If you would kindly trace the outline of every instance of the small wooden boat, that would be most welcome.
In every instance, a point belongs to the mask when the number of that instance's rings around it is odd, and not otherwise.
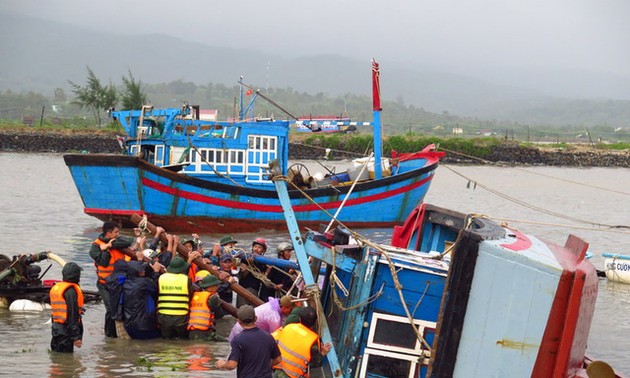
[[[605,274],[608,280],[613,282],[617,282],[626,284],[630,284],[630,256],[626,255],[607,253],[603,253],[602,256],[605,257],[604,268]]]
[[[42,252],[32,255],[27,255],[15,256],[11,259],[4,255],[0,255],[0,307],[8,309],[15,300],[26,300],[42,304],[45,303],[50,303],[49,293],[52,286],[60,280],[44,280],[42,279],[50,267],[49,267],[42,273],[41,267],[36,264],[45,260],[53,261],[63,266],[65,263],[61,258],[49,252]],[[100,294],[96,291],[82,290],[84,295],[85,302],[91,302],[100,300]]]

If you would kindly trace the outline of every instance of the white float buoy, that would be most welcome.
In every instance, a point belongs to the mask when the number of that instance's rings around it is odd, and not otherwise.
[[[25,299],[19,299],[12,302],[9,308],[10,311],[43,311],[51,308],[50,305],[44,303],[40,303]]]

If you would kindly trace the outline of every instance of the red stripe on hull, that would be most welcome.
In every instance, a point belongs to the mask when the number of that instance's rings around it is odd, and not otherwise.
[[[281,205],[264,205],[245,202],[226,200],[190,192],[164,185],[146,178],[142,178],[142,183],[148,187],[163,193],[178,197],[222,207],[235,209],[256,211],[261,212],[268,212],[283,213]],[[346,200],[345,207],[348,207],[373,202],[411,191],[425,184],[431,180],[434,175],[431,175],[417,182],[394,190],[386,191],[371,195],[359,198]],[[294,212],[318,211],[320,208],[329,209],[335,209],[339,207],[342,201],[327,202],[318,204],[299,205],[293,207]]]

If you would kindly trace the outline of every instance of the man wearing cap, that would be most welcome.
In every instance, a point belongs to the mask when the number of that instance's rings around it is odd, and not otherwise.
[[[269,333],[271,333],[281,327],[284,318],[290,314],[295,305],[290,296],[284,296],[280,299],[269,297],[268,302],[260,305],[255,308],[256,318],[257,316],[256,325],[257,327]],[[235,323],[228,337],[229,340],[233,340],[235,336],[243,332],[240,323]]]
[[[106,337],[117,337],[116,333],[115,322],[112,318],[112,312],[109,293],[106,287],[106,279],[114,270],[114,263],[119,259],[131,260],[121,250],[129,247],[134,243],[134,239],[120,236],[117,222],[105,221],[102,227],[102,234],[92,243],[89,253],[94,262],[97,272],[98,280],[96,285],[106,310],[105,314],[104,333]]]
[[[255,262],[252,256],[242,259],[240,268],[239,279],[239,284],[251,293],[266,302],[268,297],[260,295],[262,281],[250,272],[250,270],[263,275],[267,274],[270,268],[265,264]],[[257,255],[261,256],[264,255],[268,247],[266,240],[262,238],[256,238],[252,243],[252,255]],[[237,308],[249,302],[245,298],[239,295],[237,298]]]
[[[163,338],[188,338],[187,326],[190,300],[192,296],[192,281],[187,275],[189,267],[188,263],[179,256],[175,256],[167,268],[167,272],[160,276],[158,282],[158,321]]]
[[[232,236],[226,235],[221,238],[219,243],[225,252],[231,252],[235,247],[235,245],[239,242],[232,238]]]
[[[275,341],[271,335],[264,331],[256,327],[256,314],[254,308],[249,305],[244,305],[237,310],[237,321],[244,330],[231,341],[231,351],[226,360],[221,359],[217,361],[216,366],[221,369],[237,370],[237,377],[242,378],[256,377],[265,378],[273,377],[272,366],[277,365],[281,360],[281,356],[280,351]]]
[[[220,298],[225,301],[231,304],[233,300],[233,292],[230,285],[238,281],[235,275],[232,270],[233,266],[233,256],[229,253],[224,253],[220,259],[219,272],[224,272],[228,273],[230,277],[227,282],[221,282],[218,287],[218,293]]]
[[[302,307],[298,310],[299,316],[299,322],[288,324],[282,328],[273,333],[272,336],[278,341],[278,345],[281,352],[282,359],[281,363],[275,366],[274,377],[279,378],[304,377],[308,376],[309,368],[309,363],[321,363],[321,358],[327,354],[333,346],[329,343],[322,345],[318,334],[313,330],[316,324],[317,316],[316,311],[311,307]]]
[[[52,329],[51,350],[57,352],[72,353],[75,345],[79,349],[82,345],[83,328],[82,319],[84,299],[79,283],[82,269],[75,262],[70,262],[65,264],[62,270],[62,277],[63,281],[56,283],[51,289],[49,294],[52,310],[51,314],[52,318]]]
[[[161,263],[155,262],[150,265],[148,263],[139,261],[129,261],[127,269],[127,277],[123,286],[123,296],[124,324],[125,330],[131,339],[151,339],[160,337],[160,332],[157,327],[157,314],[156,307],[158,292],[158,287],[157,282],[160,275]],[[147,277],[147,271],[151,274]],[[151,267],[151,270],[146,268]]]
[[[185,241],[183,243],[188,255],[188,260],[189,268],[187,272],[188,275],[194,282],[196,274],[198,270],[197,265],[192,263],[197,257],[203,256],[203,250],[201,246],[201,241],[195,242],[200,239],[197,234],[192,234],[193,238]]]
[[[227,341],[227,339],[217,334],[214,324],[215,320],[224,316],[223,311],[220,305],[219,297],[217,293],[218,286],[221,282],[218,278],[213,275],[207,275],[197,284],[203,291],[195,292],[190,303],[190,314],[187,328],[190,339],[213,341]]]

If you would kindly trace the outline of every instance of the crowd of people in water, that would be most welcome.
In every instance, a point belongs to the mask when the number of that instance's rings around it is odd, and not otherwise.
[[[255,261],[255,255],[263,256],[270,247],[264,238],[253,239],[250,252],[237,247],[238,241],[227,234],[206,251],[203,243],[196,234],[182,242],[179,236],[166,233],[163,228],[157,227],[151,238],[147,238],[141,228],[134,229],[135,237],[122,236],[116,222],[104,222],[102,232],[92,244],[89,253],[94,262],[97,275],[96,285],[105,308],[104,336],[131,339],[173,338],[203,340],[210,342],[230,342],[231,352],[225,360],[217,360],[216,367],[220,369],[237,369],[237,377],[299,377],[308,375],[309,367],[321,363],[321,359],[331,348],[330,344],[321,344],[317,331],[317,311],[299,296],[299,281],[293,268],[281,268]],[[82,345],[83,331],[82,316],[84,300],[79,284],[82,269],[76,263],[67,263],[62,270],[63,281],[57,283],[50,291],[52,314],[52,332],[51,349],[56,352],[71,352]],[[228,314],[235,315],[236,321],[229,335],[219,335],[214,324]],[[281,242],[276,247],[278,259],[290,260],[294,249],[290,242]],[[262,304],[252,307],[243,288]],[[242,295],[232,292],[233,283],[240,285]],[[180,243],[185,247],[186,253],[179,254],[177,248]],[[203,269],[193,262],[200,260],[204,263],[199,265],[209,269]]]

